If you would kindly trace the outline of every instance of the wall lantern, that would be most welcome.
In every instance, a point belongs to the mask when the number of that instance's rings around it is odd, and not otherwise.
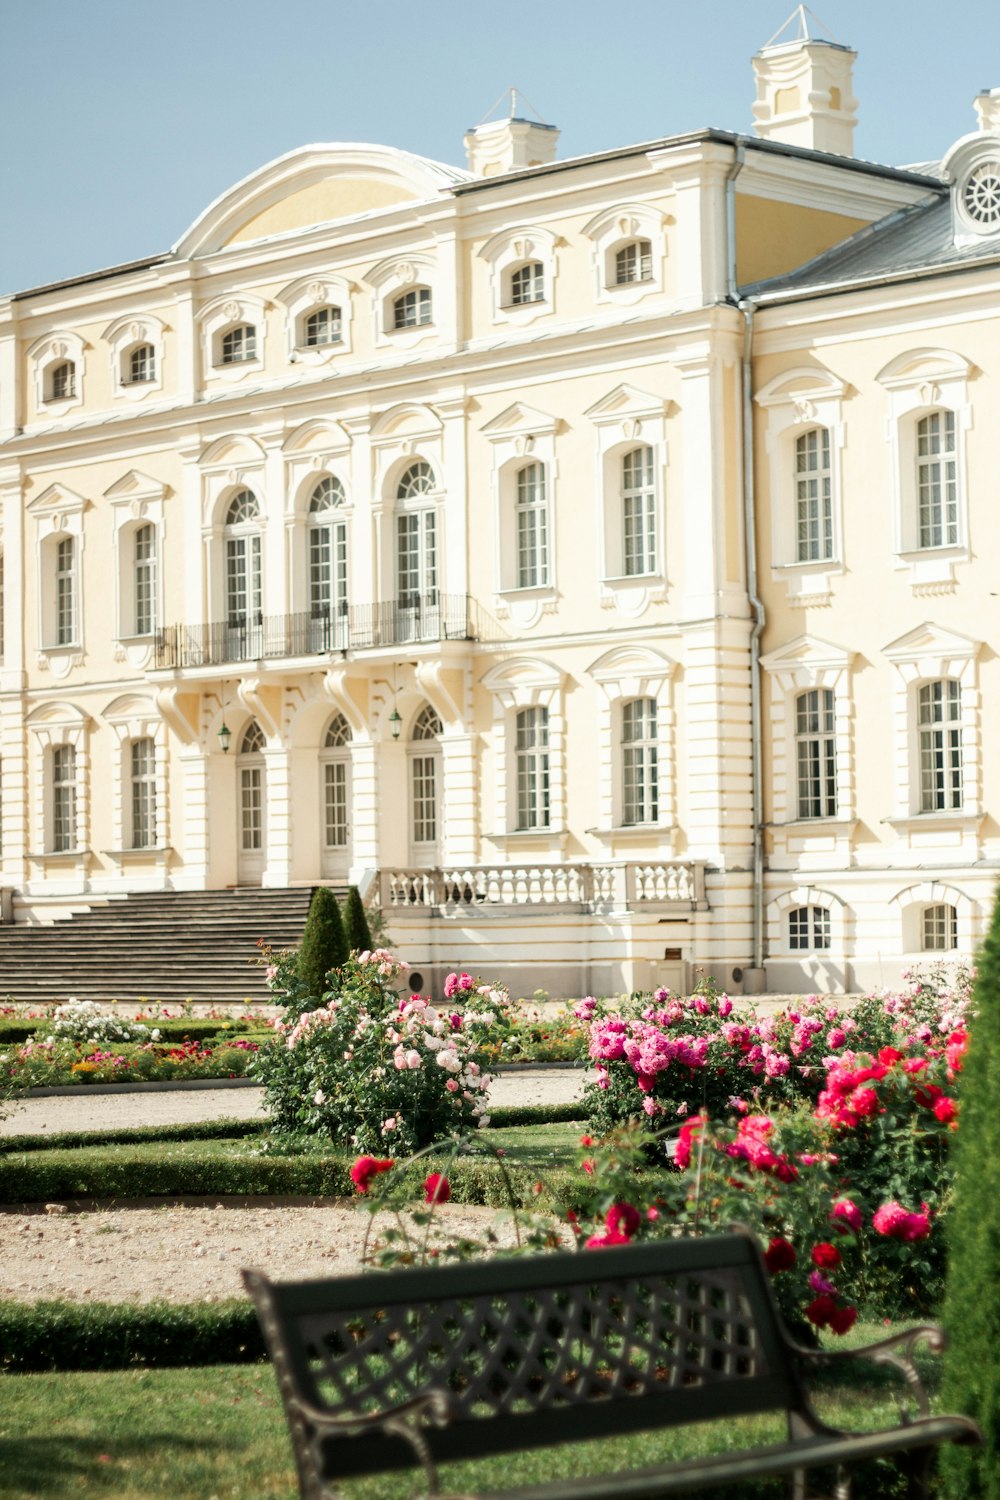
[[[401,732],[402,718],[395,705],[389,717],[389,723],[393,740],[398,740]]]
[[[231,737],[231,732],[223,719],[222,724],[218,733],[218,738],[221,750],[223,754],[228,753],[230,747]]]

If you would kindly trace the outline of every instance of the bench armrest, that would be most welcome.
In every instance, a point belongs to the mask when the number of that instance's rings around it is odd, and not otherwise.
[[[874,1364],[892,1367],[902,1375],[909,1395],[915,1400],[917,1418],[928,1418],[930,1414],[929,1400],[914,1359],[915,1346],[924,1341],[933,1354],[941,1354],[947,1346],[947,1334],[937,1325],[919,1325],[861,1348],[847,1349],[811,1349],[794,1342],[793,1347],[806,1375],[818,1366],[841,1365],[858,1360],[868,1360]],[[900,1402],[899,1413],[901,1423],[905,1424],[914,1419],[912,1415]]]
[[[452,1418],[453,1402],[448,1392],[435,1387],[393,1408],[367,1415],[336,1416],[298,1396],[290,1395],[286,1401],[290,1422],[313,1449],[317,1472],[322,1472],[321,1456],[317,1448],[323,1439],[386,1435],[399,1438],[412,1449],[416,1463],[423,1471],[428,1497],[440,1494],[436,1466],[422,1429],[428,1425],[445,1427]]]

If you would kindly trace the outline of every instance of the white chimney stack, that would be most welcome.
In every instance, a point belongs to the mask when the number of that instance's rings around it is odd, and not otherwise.
[[[852,156],[857,103],[852,90],[852,72],[857,53],[834,41],[810,36],[808,8],[801,4],[781,29],[753,59],[758,94],[753,107],[756,132],[761,138],[844,156]],[[789,40],[780,40],[796,21],[799,33]]]

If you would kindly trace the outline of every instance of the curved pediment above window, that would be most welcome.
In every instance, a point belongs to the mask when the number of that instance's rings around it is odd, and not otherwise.
[[[847,392],[847,384],[825,368],[810,366],[783,371],[768,382],[754,396],[755,403],[763,407],[789,405],[800,409],[808,420],[816,414],[808,409],[820,403],[842,400]]]
[[[390,147],[363,143],[329,143],[302,147],[272,161],[227,190],[208,207],[173,246],[172,255],[185,259],[206,256],[219,250],[297,232],[316,226],[392,209],[398,205],[435,199],[442,191],[469,179],[468,173],[424,157]]]
[[[923,385],[929,388],[942,383],[964,382],[973,374],[975,368],[969,360],[954,350],[924,347],[907,351],[897,356],[878,372],[876,379],[888,389],[908,389]],[[930,394],[927,399],[928,405],[938,398]]]

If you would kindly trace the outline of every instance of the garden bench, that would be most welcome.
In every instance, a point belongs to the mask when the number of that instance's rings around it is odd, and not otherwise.
[[[480,1492],[476,1500],[618,1500],[693,1492],[768,1475],[788,1475],[791,1494],[804,1497],[806,1469],[835,1467],[840,1497],[849,1495],[846,1467],[869,1458],[898,1455],[910,1471],[910,1495],[924,1495],[930,1453],[938,1443],[980,1441],[976,1424],[962,1416],[931,1416],[912,1357],[912,1345],[921,1335],[942,1346],[938,1329],[913,1330],[859,1351],[813,1351],[794,1344],[784,1329],[757,1244],[747,1233],[399,1270],[335,1279],[276,1284],[256,1270],[242,1273],[255,1303],[285,1403],[303,1498],[335,1497],[339,1479],[420,1466],[427,1495],[439,1495],[437,1467],[441,1462],[765,1412],[786,1414],[788,1440],[765,1447],[601,1475]],[[809,1403],[804,1377],[810,1367],[865,1357],[900,1369],[919,1412],[887,1430],[857,1436],[824,1426]]]

